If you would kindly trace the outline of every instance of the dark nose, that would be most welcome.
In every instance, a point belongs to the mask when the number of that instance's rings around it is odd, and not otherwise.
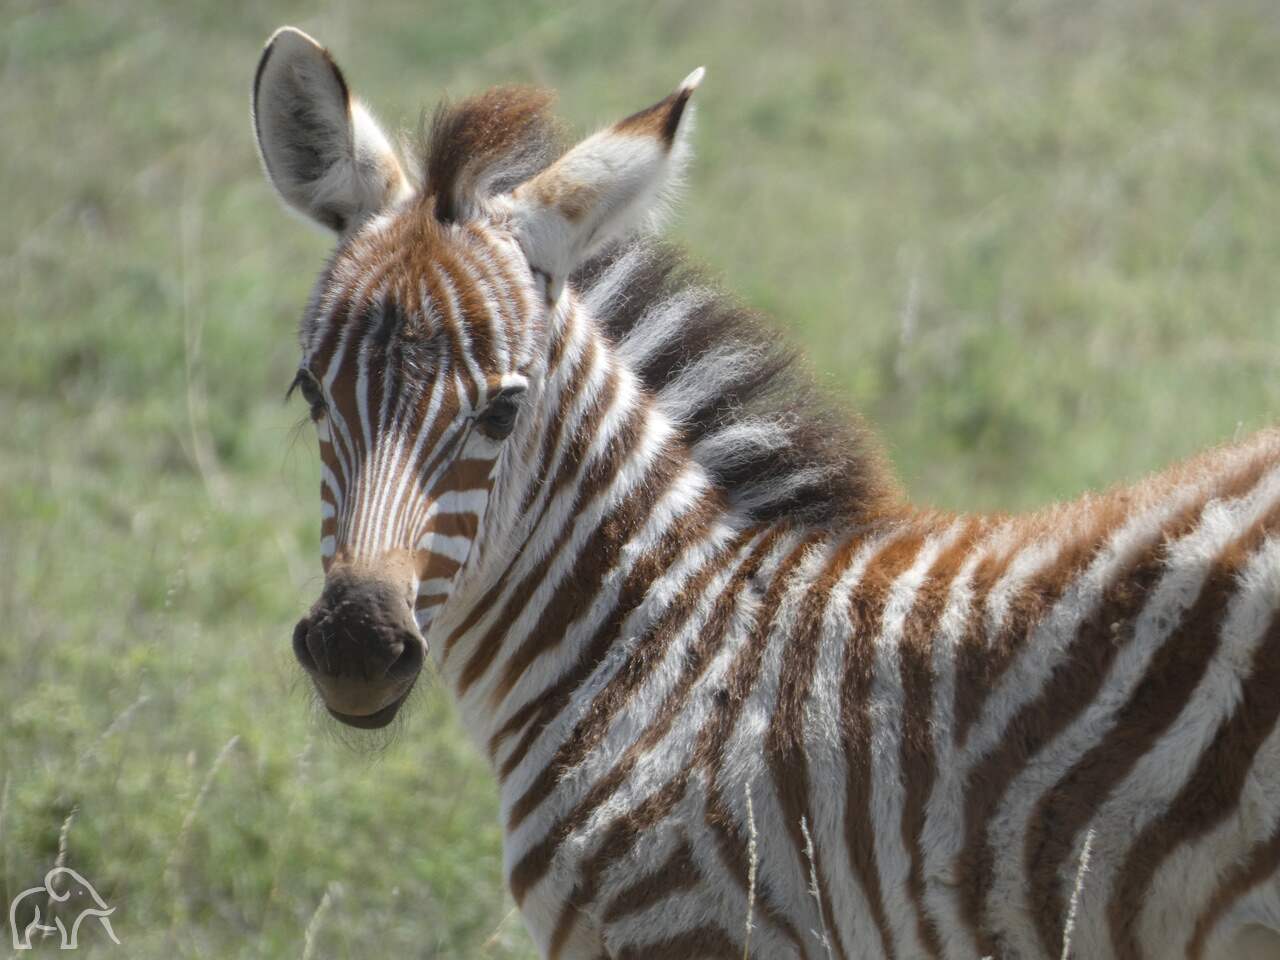
[[[425,645],[418,631],[406,587],[368,572],[345,569],[332,571],[321,596],[308,615],[300,620],[292,633],[295,656],[311,676],[331,713],[341,720],[361,726],[380,726],[391,720],[420,671],[425,657]],[[383,722],[369,723],[375,713]]]

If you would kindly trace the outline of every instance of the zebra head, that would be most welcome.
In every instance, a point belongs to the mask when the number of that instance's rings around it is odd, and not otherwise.
[[[338,246],[315,288],[301,325],[301,359],[293,387],[307,402],[320,441],[323,592],[294,630],[293,648],[332,716],[350,725],[375,729],[392,721],[425,663],[429,626],[441,611],[496,572],[520,519],[520,493],[530,484],[537,446],[554,425],[563,397],[550,398],[544,379],[562,342],[565,281],[579,264],[656,213],[684,155],[685,107],[702,74],[697,70],[669,97],[560,153],[545,93],[504,87],[437,111],[421,176],[410,175],[371,114],[349,92],[345,79],[326,50],[302,32],[284,27],[267,42],[252,89],[254,126],[267,177],[287,204],[337,234]]]

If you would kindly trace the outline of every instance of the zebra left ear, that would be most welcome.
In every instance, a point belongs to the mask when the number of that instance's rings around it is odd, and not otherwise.
[[[515,189],[511,197],[511,211],[517,235],[534,271],[547,277],[547,301],[555,303],[570,272],[609,242],[626,235],[647,220],[654,222],[661,218],[666,197],[677,183],[688,154],[687,134],[692,122],[688,102],[705,74],[700,66],[674,92],[661,101],[582,141],[547,169]]]
[[[339,234],[356,222],[412,192],[389,141],[369,112],[350,93],[342,73],[325,47],[297,28],[282,27],[270,38],[260,58],[253,83],[252,118],[263,163],[269,180],[289,205]]]

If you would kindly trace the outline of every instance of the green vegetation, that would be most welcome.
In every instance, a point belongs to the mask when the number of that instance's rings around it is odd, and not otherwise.
[[[8,1],[0,22],[0,184],[4,198],[0,275],[0,885],[4,905],[64,854],[118,909],[113,921],[128,957],[269,957],[310,956],[518,957],[532,952],[500,884],[499,832],[491,781],[439,689],[424,689],[395,741],[355,751],[317,722],[288,650],[289,629],[319,586],[315,442],[281,398],[296,359],[292,332],[328,240],[284,214],[259,173],[247,116],[249,79],[262,41],[279,22],[295,22],[333,46],[352,83],[389,123],[413,129],[422,105],[507,80],[558,87],[564,114],[582,129],[652,102],[704,62],[695,166],[676,232],[743,297],[773,314],[828,384],[879,425],[910,490],[922,500],[953,508],[1027,507],[1134,476],[1280,415],[1280,22],[1268,0],[1057,2],[703,0],[699,3],[333,2],[318,16],[302,4]]]

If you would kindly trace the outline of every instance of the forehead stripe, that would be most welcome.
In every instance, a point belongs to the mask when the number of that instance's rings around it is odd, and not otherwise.
[[[469,341],[476,363],[483,369],[495,369],[500,363],[492,341],[491,320],[489,306],[474,280],[469,275],[462,257],[462,252],[452,247],[444,247],[435,265],[451,288],[451,307],[455,312],[460,328]]]
[[[414,444],[408,458],[410,465],[419,463],[429,437],[438,437],[443,428],[442,424],[449,415],[441,413],[448,387],[450,378],[440,375],[435,378],[431,391],[427,396]],[[391,504],[392,515],[397,523],[401,521],[401,515],[407,511],[406,497],[411,489],[411,480],[417,471],[410,469],[402,473]],[[449,409],[456,410],[456,403]]]
[[[438,320],[450,343],[452,360],[455,367],[465,366],[475,386],[467,393],[473,398],[477,395],[478,385],[483,376],[475,365],[464,330],[458,322],[449,280],[433,266],[425,272],[426,299],[430,302],[432,315]]]
[[[374,444],[375,431],[371,418],[369,362],[378,327],[385,309],[389,283],[385,282],[367,300],[356,321],[351,324],[352,331],[349,336],[358,336],[359,341],[355,349],[355,379],[353,391],[359,423],[359,435],[363,442],[363,460],[353,504],[353,515],[368,516],[372,511],[372,501],[378,494],[379,457],[387,453],[386,444]],[[377,532],[376,522],[364,522],[357,527],[353,546],[357,554],[371,546],[371,540]],[[334,388],[349,380],[349,376],[334,378]]]
[[[448,321],[453,332],[462,363],[459,365],[467,371],[469,380],[465,385],[467,394],[473,404],[478,402],[485,379],[474,352],[474,342],[471,329],[463,322],[461,309],[457,296],[457,288],[450,274],[445,270],[438,267],[436,273],[442,297],[439,306],[440,312]]]
[[[451,420],[445,423],[434,448],[417,472],[424,487],[434,490],[441,475],[449,469],[455,456],[467,439],[468,433],[468,424]],[[435,502],[434,498],[427,501],[411,499],[403,505],[409,527],[416,526],[421,524]]]
[[[361,364],[366,392],[375,381],[379,385],[377,435],[384,440],[377,445],[370,495],[374,499],[370,508],[373,517],[380,519],[387,506],[393,480],[400,469],[406,438],[403,430],[396,429],[392,419],[391,400],[397,366],[389,356],[395,327],[403,324],[402,313],[385,291],[380,299],[382,304],[381,317],[375,329],[368,332],[361,354]],[[368,368],[375,348],[380,352],[382,373],[381,378],[369,376]],[[399,411],[405,399],[403,388],[396,401],[396,411]],[[384,439],[389,436],[395,438],[389,445]],[[366,398],[366,410],[372,405]]]
[[[353,327],[359,326],[357,317],[367,307],[366,300],[368,291],[380,276],[380,271],[361,284],[347,302],[348,307],[344,320],[336,330],[337,341],[319,379],[321,380],[329,394],[336,399],[335,389],[342,366],[341,362],[347,351]],[[341,403],[331,403],[327,416],[331,427],[331,441],[335,451],[346,467],[344,471],[348,483],[355,482],[354,469],[359,460],[356,442],[341,412]],[[323,356],[317,356],[312,362],[323,362]]]
[[[451,466],[452,458],[465,442],[469,433],[469,424],[449,423],[431,458],[421,472],[424,477],[423,485],[434,491],[435,485],[441,474]],[[413,524],[420,523],[425,511],[429,511],[436,502],[434,498],[426,505],[421,502],[411,506],[410,515]]]
[[[456,259],[469,287],[475,291],[475,299],[483,304],[483,310],[471,315],[473,327],[479,326],[481,316],[486,327],[487,339],[493,359],[489,369],[508,369],[510,365],[510,352],[504,332],[510,318],[493,279],[493,273],[476,251],[467,248],[458,252]]]
[[[399,388],[394,414],[383,413],[383,430],[391,431],[396,438],[393,454],[386,459],[384,474],[379,481],[379,501],[375,508],[378,512],[389,511],[394,520],[399,511],[400,499],[408,487],[413,471],[411,465],[417,461],[426,432],[430,426],[432,403],[430,396],[404,467],[397,472],[394,468],[404,454],[404,449],[409,430],[413,425],[413,412],[421,410],[421,393],[399,375],[393,374],[394,364],[385,363],[385,389],[389,394],[393,381]],[[432,397],[438,396],[442,388],[438,377],[432,386]],[[384,412],[389,406],[384,403]]]
[[[498,293],[498,300],[503,308],[502,328],[507,342],[508,367],[520,367],[531,358],[532,341],[530,330],[533,325],[524,318],[537,319],[541,317],[541,311],[533,296],[530,282],[521,280],[511,271],[509,262],[494,253],[499,240],[483,224],[473,223],[470,228],[482,241],[474,247],[474,255],[484,265],[492,286]]]

